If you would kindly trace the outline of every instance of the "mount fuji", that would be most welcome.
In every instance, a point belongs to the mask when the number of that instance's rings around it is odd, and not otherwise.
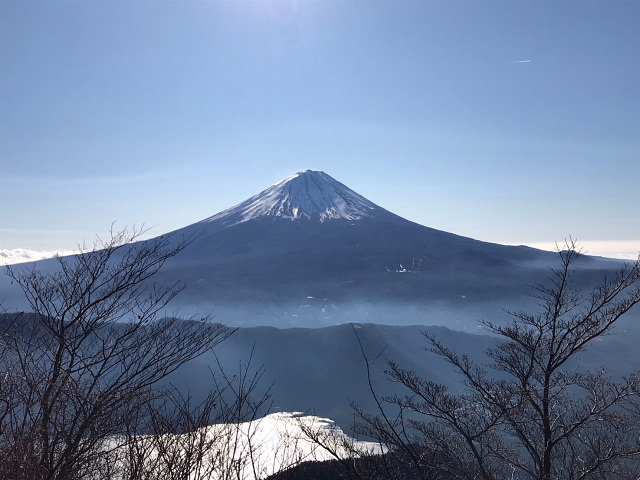
[[[182,282],[186,287],[176,300],[181,313],[214,312],[220,322],[236,326],[321,327],[353,321],[387,324],[437,324],[465,330],[475,328],[479,317],[494,319],[496,315],[504,315],[502,308],[526,308],[534,305],[527,285],[543,281],[557,261],[555,254],[526,247],[506,246],[484,242],[429,228],[404,219],[373,203],[323,172],[306,170],[290,177],[233,207],[169,234],[174,239],[193,238],[188,247],[167,263],[153,281],[164,283]],[[584,279],[597,278],[622,266],[618,261],[584,256],[580,263]],[[0,285],[0,299],[12,298],[5,283]],[[5,302],[5,308],[12,308],[12,302]]]
[[[283,327],[304,326],[321,327],[351,321],[365,321],[388,324],[437,324],[463,329],[475,329],[479,317],[503,315],[503,308],[534,306],[527,285],[545,280],[549,267],[557,264],[556,254],[525,247],[506,246],[479,241],[419,225],[387,211],[323,172],[307,170],[296,174],[231,208],[175,232],[175,238],[195,236],[193,243],[161,272],[160,278],[168,282],[182,279],[187,289],[178,297],[183,309],[214,310],[222,321],[241,326],[268,325]],[[580,263],[583,269],[598,278],[604,273],[621,267],[616,261],[585,256]]]

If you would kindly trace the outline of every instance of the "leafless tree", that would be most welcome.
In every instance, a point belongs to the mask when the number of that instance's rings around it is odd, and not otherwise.
[[[355,480],[375,480],[399,478],[398,465],[391,464],[387,455],[385,446],[380,443],[371,442],[367,443],[361,442],[354,438],[344,434],[340,429],[328,428],[321,422],[311,422],[300,421],[299,426],[300,430],[304,436],[305,441],[315,445],[316,452],[296,464],[292,464],[291,473],[294,474],[299,471],[304,471],[305,466],[302,461],[307,462],[314,461],[320,458],[329,459],[329,466],[339,473],[339,478],[347,478]]]
[[[82,247],[78,255],[59,258],[55,269],[7,267],[7,275],[22,288],[32,314],[15,314],[2,330],[3,355],[0,359],[0,457],[0,478],[39,480],[68,480],[95,477],[105,449],[99,448],[111,436],[123,433],[127,426],[140,419],[141,411],[163,394],[154,389],[157,383],[185,363],[211,349],[233,332],[224,326],[212,323],[210,317],[181,319],[166,316],[167,304],[182,290],[179,284],[163,286],[153,284],[151,278],[166,262],[185,248],[189,241],[163,236],[145,241],[138,241],[142,230],[114,232],[106,242],[99,241],[91,248]]]
[[[413,478],[435,478],[446,473],[446,478],[495,480],[504,479],[567,480],[637,478],[640,453],[640,374],[636,372],[625,378],[611,378],[605,369],[581,371],[574,360],[595,340],[609,333],[616,322],[640,301],[640,259],[587,292],[576,287],[574,266],[581,255],[572,240],[559,253],[561,267],[551,272],[548,285],[534,285],[534,295],[541,309],[539,313],[511,312],[512,321],[506,325],[483,321],[487,330],[503,339],[486,353],[488,361],[481,364],[445,345],[432,334],[424,333],[428,350],[445,359],[461,375],[465,388],[462,394],[451,393],[447,387],[422,378],[390,361],[386,373],[390,379],[406,388],[407,394],[384,398],[375,397],[379,412],[370,413],[357,408],[359,432],[377,438],[411,466]]]
[[[140,412],[140,421],[129,423],[126,433],[108,438],[103,448],[107,453],[102,460],[102,478],[116,478],[122,480],[169,480],[245,478],[244,472],[252,472],[255,450],[251,443],[254,432],[241,427],[248,422],[254,422],[271,407],[269,390],[263,391],[259,386],[263,368],[253,370],[251,357],[245,362],[241,363],[235,375],[228,375],[217,361],[216,370],[212,370],[212,388],[208,396],[202,401],[195,401],[189,394],[173,389],[162,398],[148,405],[146,410]]]

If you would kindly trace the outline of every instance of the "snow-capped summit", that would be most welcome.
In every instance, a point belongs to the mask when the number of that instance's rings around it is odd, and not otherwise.
[[[308,219],[323,222],[327,220],[338,219],[355,220],[373,216],[374,212],[384,210],[347,187],[322,171],[307,170],[298,173],[268,188],[260,193],[237,205],[202,221],[204,222],[219,221],[228,226],[244,222],[255,218],[272,216],[292,220]]]

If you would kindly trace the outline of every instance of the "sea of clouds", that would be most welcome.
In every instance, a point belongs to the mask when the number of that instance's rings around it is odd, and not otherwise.
[[[45,251],[22,249],[24,248],[19,248],[15,249],[0,249],[0,265],[9,265],[29,262],[33,262],[44,259],[53,257],[57,255],[61,256],[70,255],[76,253],[72,250]]]

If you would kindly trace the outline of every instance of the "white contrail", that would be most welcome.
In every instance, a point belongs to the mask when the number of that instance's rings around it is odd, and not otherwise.
[[[527,60],[515,60],[511,62],[513,63],[529,63],[532,61],[529,59],[525,59]]]

